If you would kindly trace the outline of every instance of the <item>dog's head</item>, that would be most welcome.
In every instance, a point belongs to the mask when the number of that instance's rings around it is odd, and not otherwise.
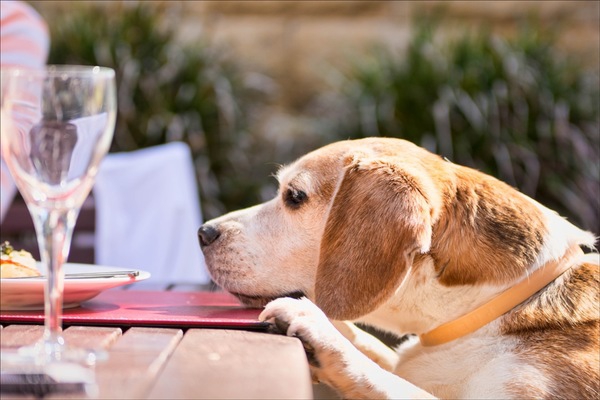
[[[200,241],[209,271],[215,282],[250,306],[261,306],[272,299],[283,296],[308,296],[330,317],[336,319],[354,319],[374,310],[396,292],[409,270],[417,268],[423,254],[433,259],[438,279],[444,285],[456,285],[503,282],[520,276],[539,254],[547,231],[542,214],[533,202],[497,180],[469,169],[455,165],[411,143],[396,139],[371,138],[331,144],[306,155],[278,172],[279,189],[276,197],[265,203],[209,221],[199,229]]]

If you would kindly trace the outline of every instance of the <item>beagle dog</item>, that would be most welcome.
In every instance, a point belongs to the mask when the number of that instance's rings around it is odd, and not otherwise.
[[[273,200],[208,221],[199,230],[200,243],[212,280],[250,307],[265,307],[259,318],[304,343],[314,380],[328,383],[345,398],[535,398],[596,399],[600,396],[599,254],[582,252],[581,246],[593,250],[596,238],[503,182],[475,170],[452,163],[409,142],[390,138],[370,138],[331,143],[278,170],[279,191]],[[352,323],[359,322],[400,337],[409,336],[397,349],[390,348]]]

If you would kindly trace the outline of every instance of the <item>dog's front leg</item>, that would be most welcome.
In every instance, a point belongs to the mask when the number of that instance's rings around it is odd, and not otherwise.
[[[308,299],[280,298],[269,303],[259,317],[263,321],[270,321],[280,330],[291,336],[298,337],[303,343],[306,349],[313,377],[333,387],[345,398],[375,398],[379,399],[422,398],[433,398],[430,394],[401,378],[382,368],[361,352],[337,330],[322,311]]]
[[[330,320],[339,332],[354,345],[359,350],[380,366],[388,371],[394,371],[399,361],[399,357],[398,353],[375,337],[359,328],[354,324],[348,321],[338,321]]]

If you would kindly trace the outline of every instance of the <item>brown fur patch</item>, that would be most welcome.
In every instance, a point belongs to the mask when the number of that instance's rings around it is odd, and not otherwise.
[[[315,290],[317,304],[330,317],[336,319],[353,319],[371,311],[384,301],[398,285],[412,262],[415,254],[429,247],[431,235],[430,207],[423,193],[427,185],[416,176],[380,159],[376,161],[354,160],[348,167],[331,206],[322,241]]]
[[[537,387],[538,393],[529,393],[538,398],[563,398],[576,399],[598,398],[600,394],[600,275],[598,265],[585,264],[573,269],[505,316],[502,321],[502,333],[520,338],[516,350],[517,354],[525,363],[535,366],[548,377],[549,386],[544,393]],[[523,395],[523,386],[517,384],[509,390]]]
[[[541,248],[546,230],[540,210],[533,204],[511,187],[493,178],[468,168],[456,166],[456,178],[451,200],[447,202],[438,222],[433,230],[433,241],[431,255],[434,259],[441,283],[449,286],[482,283],[502,283],[512,281],[523,275],[527,268],[535,259]]]

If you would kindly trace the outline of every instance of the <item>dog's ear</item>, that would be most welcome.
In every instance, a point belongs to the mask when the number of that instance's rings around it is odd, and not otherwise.
[[[330,208],[321,244],[315,288],[315,303],[332,319],[355,319],[373,310],[389,297],[400,284],[412,264],[415,253],[428,252],[431,242],[431,209],[427,195],[431,188],[431,184],[419,169],[409,165],[402,167],[386,159],[372,160],[347,157],[344,172]]]

